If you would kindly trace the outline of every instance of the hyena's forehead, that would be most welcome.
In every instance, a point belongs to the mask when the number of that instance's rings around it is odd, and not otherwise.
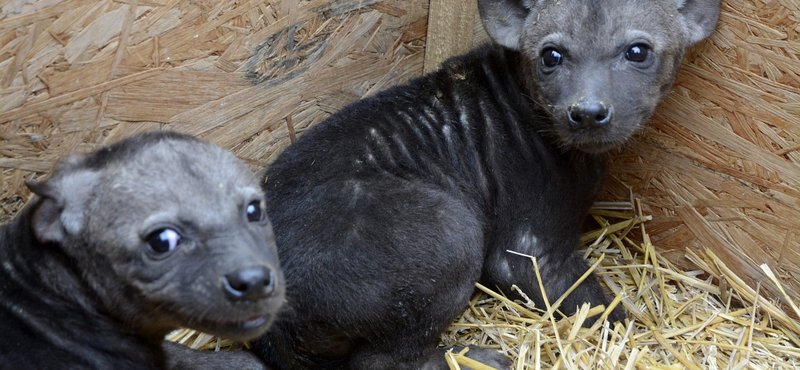
[[[185,184],[202,183],[248,183],[255,182],[255,176],[234,155],[217,146],[202,141],[170,140],[163,140],[140,150],[135,157],[127,161],[119,163],[118,175],[124,177],[119,181],[127,181],[133,184],[137,183],[137,179],[142,179],[168,186],[177,186],[181,182]]]
[[[660,39],[670,35],[675,38],[674,30],[676,26],[668,23],[676,21],[677,10],[672,14],[668,13],[669,8],[657,1],[652,2],[615,0],[596,0],[592,1],[576,0],[546,0],[537,5],[528,21],[532,23],[527,29],[528,39],[532,41],[544,39],[549,35],[558,34],[572,43],[582,45],[586,48],[594,47],[599,48],[608,47],[631,35],[632,30],[649,35],[654,39]]]

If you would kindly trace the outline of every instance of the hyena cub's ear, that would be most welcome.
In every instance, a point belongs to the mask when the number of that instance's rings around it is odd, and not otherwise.
[[[496,42],[508,48],[516,50],[520,49],[520,42],[523,32],[525,20],[529,14],[534,2],[533,0],[478,0],[478,5],[482,21],[485,29],[491,38]]]
[[[673,0],[677,2],[678,10],[682,16],[683,24],[685,31],[689,38],[690,45],[698,42],[710,36],[713,32],[719,19],[720,7],[720,0]]]
[[[100,175],[95,171],[87,169],[84,165],[86,156],[81,154],[71,154],[59,163],[50,178],[40,182],[26,180],[25,184],[30,190],[41,198],[38,208],[34,212],[32,219],[32,226],[34,234],[39,241],[44,243],[53,242],[58,243],[63,241],[66,236],[78,234],[85,227],[85,207],[100,179]]]

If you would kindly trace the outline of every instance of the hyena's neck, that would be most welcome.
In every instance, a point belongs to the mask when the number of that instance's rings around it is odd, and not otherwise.
[[[28,204],[7,224],[0,228],[0,296],[13,293],[19,295],[10,300],[19,305],[28,305],[32,307],[19,307],[19,311],[33,307],[37,310],[50,309],[54,310],[63,305],[81,308],[82,312],[90,312],[97,314],[96,302],[73,261],[63,251],[60,245],[39,242],[34,234],[31,220],[40,202],[38,198]]]
[[[35,200],[28,204],[7,224],[0,226],[0,327],[4,328],[4,335],[11,342],[25,343],[24,351],[54,358],[61,358],[66,363],[89,363],[96,368],[107,368],[114,367],[118,369],[143,368],[164,362],[158,344],[160,338],[145,338],[132,336],[126,333],[118,322],[104,315],[97,306],[97,303],[74,263],[56,244],[44,244],[39,242],[33,233],[31,220],[39,202]],[[81,343],[76,342],[76,338],[81,338]],[[122,364],[127,366],[111,366]]]

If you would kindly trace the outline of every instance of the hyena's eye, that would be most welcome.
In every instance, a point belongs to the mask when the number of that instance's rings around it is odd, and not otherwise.
[[[625,55],[626,59],[632,62],[638,63],[642,63],[648,60],[651,53],[651,48],[644,44],[635,44],[630,46],[627,50]]]
[[[158,255],[162,255],[172,251],[180,244],[182,237],[175,230],[167,228],[160,229],[148,235],[146,239],[148,246],[148,250],[153,254]]]
[[[264,212],[261,207],[260,201],[251,201],[246,208],[246,213],[248,221],[253,222],[258,222],[263,221],[265,217]]]
[[[562,60],[562,54],[556,49],[552,47],[548,47],[543,50],[541,54],[541,62],[544,67],[549,68],[553,68],[561,64]]]

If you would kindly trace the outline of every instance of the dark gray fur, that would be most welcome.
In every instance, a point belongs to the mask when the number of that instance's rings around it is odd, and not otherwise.
[[[263,364],[246,352],[213,356],[175,344],[163,343],[164,335],[179,327],[188,327],[234,339],[247,340],[264,333],[282,304],[284,288],[269,220],[248,221],[244,209],[249,203],[264,208],[264,199],[256,178],[239,160],[219,147],[183,135],[162,132],[138,135],[88,155],[73,154],[61,162],[47,180],[27,185],[38,195],[9,223],[0,227],[0,369],[115,369],[208,368],[263,368]],[[232,299],[224,283],[248,268],[273,271],[270,281],[262,280],[263,289],[241,299]],[[183,238],[173,251],[157,255],[148,250],[148,234],[167,228],[176,230]]]
[[[464,310],[478,280],[513,296],[512,285],[518,285],[541,309],[544,305],[530,259],[506,251],[514,251],[537,258],[550,302],[554,301],[586,271],[587,265],[574,251],[578,243],[580,226],[603,183],[606,151],[623,143],[647,121],[660,98],[668,91],[686,48],[711,34],[718,16],[719,0],[540,0],[478,1],[486,28],[499,45],[490,45],[446,62],[441,70],[346,107],[305,134],[267,169],[264,188],[288,287],[286,311],[255,345],[268,363],[280,369],[446,369],[436,344],[443,329]],[[585,301],[597,305],[611,302],[593,275],[564,301],[560,308],[569,314]],[[508,359],[495,352],[473,348],[471,352],[496,367],[507,367]],[[549,47],[558,50],[564,59],[555,68],[546,68],[540,58]],[[625,55],[634,47],[652,51],[644,61],[634,61]],[[596,105],[608,110],[604,115],[585,114]],[[618,307],[610,319],[624,320],[624,311]]]

